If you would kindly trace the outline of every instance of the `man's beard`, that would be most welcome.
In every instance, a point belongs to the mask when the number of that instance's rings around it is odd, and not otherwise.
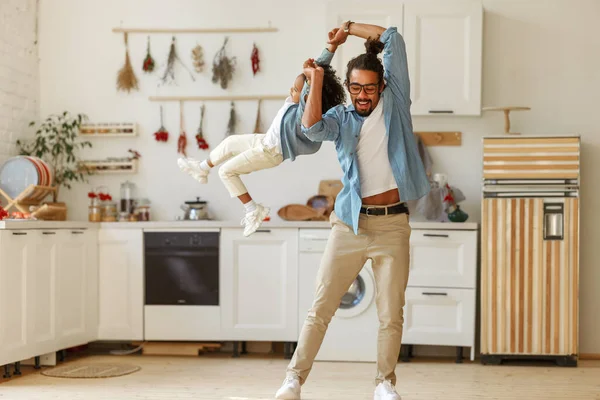
[[[361,116],[366,117],[370,115],[371,114],[373,110],[372,106],[372,102],[370,99],[366,101],[366,105],[370,106],[366,109],[363,109],[359,110],[358,108],[358,104],[359,100],[357,98],[354,102],[355,111]]]

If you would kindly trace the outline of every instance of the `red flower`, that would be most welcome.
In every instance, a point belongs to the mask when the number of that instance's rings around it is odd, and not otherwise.
[[[97,197],[97,195],[93,192],[89,192],[88,194],[88,198],[92,199]]]

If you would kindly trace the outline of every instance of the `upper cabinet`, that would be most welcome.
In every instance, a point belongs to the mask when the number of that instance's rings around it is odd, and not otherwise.
[[[328,3],[328,24],[332,27],[341,25],[346,20],[389,27],[394,25],[402,34],[405,42],[411,88],[411,115],[416,116],[450,115],[471,116],[481,116],[482,43],[483,29],[483,7],[480,0],[410,0],[395,2],[375,0],[365,7],[363,2],[340,2],[336,1]],[[341,78],[345,77],[347,61],[364,51],[364,43],[363,39],[351,38],[338,49],[333,63]]]
[[[480,1],[452,1],[422,1],[405,3],[404,12],[404,33],[411,83],[412,115],[481,115],[482,35],[483,10]]]

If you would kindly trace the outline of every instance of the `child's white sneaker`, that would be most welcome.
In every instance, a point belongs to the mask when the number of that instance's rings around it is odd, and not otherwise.
[[[276,393],[275,398],[285,400],[301,400],[301,387],[298,378],[287,377],[280,388]]]
[[[244,232],[244,236],[248,236],[255,232],[259,228],[263,221],[268,215],[271,209],[260,204],[257,204],[255,209],[252,211],[247,213],[243,219],[242,218],[241,225],[245,226]]]
[[[397,392],[395,388],[390,381],[387,380],[382,382],[376,387],[374,395],[374,400],[401,400],[400,396]]]
[[[189,158],[185,158],[181,157],[183,158],[179,158],[177,162],[179,167],[182,171],[187,173],[197,180],[201,183],[206,184],[209,172],[210,171],[202,169],[200,165],[201,161],[196,160]]]

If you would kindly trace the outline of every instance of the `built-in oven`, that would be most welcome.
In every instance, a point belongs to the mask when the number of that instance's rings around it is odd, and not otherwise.
[[[219,305],[219,232],[145,232],[144,237],[145,259],[145,305],[192,305],[215,306]]]
[[[215,326],[220,326],[219,289],[219,250],[220,234],[219,230],[188,231],[157,231],[144,231],[144,310],[145,340],[210,340]]]

